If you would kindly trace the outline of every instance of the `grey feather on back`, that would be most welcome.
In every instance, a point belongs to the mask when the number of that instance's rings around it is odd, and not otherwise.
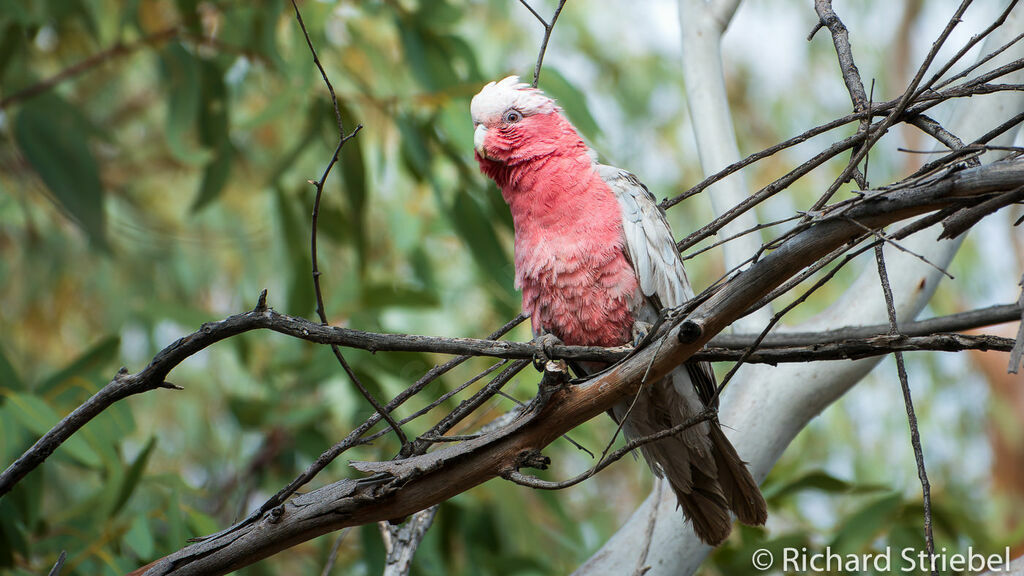
[[[661,308],[681,306],[694,295],[689,283],[669,225],[664,213],[649,190],[631,173],[614,167],[597,164],[598,173],[609,186],[619,202],[623,216],[623,229],[628,257],[638,277],[641,289],[653,310],[639,311],[638,317],[656,318]],[[710,365],[706,363],[694,363],[685,365],[694,386],[705,405],[717,404],[715,378]]]
[[[598,173],[609,186],[619,202],[623,215],[623,227],[629,258],[636,272],[644,295],[648,297],[656,297],[664,307],[682,306],[693,294],[685,273],[681,259],[675,247],[675,241],[663,211],[657,204],[655,198],[636,176],[624,170],[597,164]]]

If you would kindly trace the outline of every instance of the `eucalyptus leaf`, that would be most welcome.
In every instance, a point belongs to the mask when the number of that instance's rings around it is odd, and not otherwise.
[[[104,206],[104,193],[99,174],[99,168],[89,147],[88,136],[83,130],[78,115],[66,101],[52,94],[48,94],[30,100],[23,105],[16,118],[14,129],[15,139],[24,156],[49,189],[55,201],[86,234],[94,247],[106,251],[108,247]]]

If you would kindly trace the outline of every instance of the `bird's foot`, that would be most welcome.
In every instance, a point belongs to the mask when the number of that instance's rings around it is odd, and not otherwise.
[[[635,321],[631,329],[632,344],[634,348],[638,348],[645,341],[653,327],[653,324],[641,321]]]
[[[554,347],[560,345],[564,344],[558,337],[550,333],[545,333],[533,339],[534,343],[540,346],[540,350],[535,353],[533,361],[535,367],[539,372],[544,372],[546,365],[551,362],[554,354]]]

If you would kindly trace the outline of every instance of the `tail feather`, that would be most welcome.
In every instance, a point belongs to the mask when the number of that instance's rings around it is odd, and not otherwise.
[[[729,506],[741,522],[748,525],[763,525],[767,518],[766,503],[757,484],[750,473],[745,462],[741,460],[733,446],[717,423],[709,427],[711,440],[715,448],[713,452],[719,473],[718,480]]]
[[[707,544],[718,545],[731,533],[731,509],[742,523],[762,526],[767,518],[766,504],[754,479],[717,422],[709,421],[693,426],[674,436],[643,445],[641,452],[655,474],[667,478],[685,515],[691,522],[698,537]],[[623,431],[628,439],[644,437],[680,424],[700,411],[699,398],[681,395],[673,384],[673,375],[645,388],[635,399],[631,398],[614,407],[612,416],[623,424]],[[682,377],[678,371],[675,377]]]

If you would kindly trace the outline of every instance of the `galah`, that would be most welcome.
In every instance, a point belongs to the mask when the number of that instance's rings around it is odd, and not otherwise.
[[[617,346],[629,343],[658,319],[661,309],[683,305],[693,295],[669,225],[651,193],[632,173],[600,163],[552,98],[511,76],[486,85],[471,101],[475,152],[481,171],[497,183],[514,219],[515,286],[522,291],[523,311],[530,316],[534,336],[554,337],[569,345]],[[699,539],[714,546],[727,538],[731,530],[730,510],[745,524],[763,525],[767,517],[765,501],[746,466],[715,421],[707,421],[675,435],[643,446],[641,451],[654,473],[667,479]],[[682,423],[716,401],[714,375],[707,363],[689,362],[614,407],[611,415],[621,424],[627,439],[646,436]],[[592,371],[600,367],[590,365],[583,368]]]

